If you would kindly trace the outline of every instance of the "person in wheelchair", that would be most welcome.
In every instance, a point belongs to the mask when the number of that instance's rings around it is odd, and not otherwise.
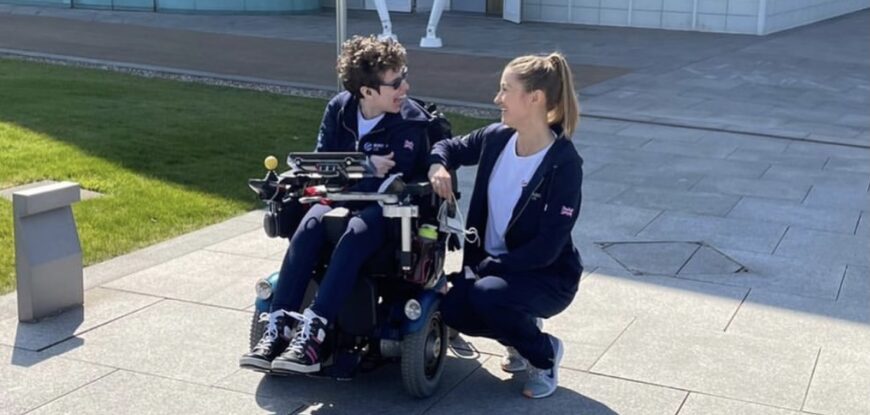
[[[299,314],[306,291],[328,242],[323,219],[337,205],[313,204],[302,219],[292,236],[281,267],[265,332],[253,349],[240,358],[240,367],[270,371],[311,373],[320,371],[322,358],[321,347],[326,336],[329,322],[334,320],[351,293],[361,267],[384,243],[387,223],[377,202],[347,202],[343,206],[355,212],[334,249],[313,303]],[[426,160],[429,148],[427,130],[431,116],[419,103],[407,97],[409,86],[407,81],[406,52],[402,45],[392,40],[379,40],[373,36],[365,37],[356,36],[345,42],[337,63],[337,71],[346,89],[331,100],[326,107],[316,144],[315,152],[361,152],[367,155],[369,168],[378,177],[362,179],[352,190],[363,192],[376,192],[385,176],[401,174],[405,181],[426,180]]]
[[[554,53],[547,56],[525,56],[514,59],[504,68],[495,102],[501,109],[501,121],[461,137],[436,143],[431,151],[429,177],[435,192],[446,198],[452,194],[451,176],[447,169],[455,169],[462,165],[479,165],[467,217],[469,228],[484,231],[483,244],[464,244],[464,272],[451,278],[453,286],[441,302],[442,315],[447,324],[462,333],[493,338],[508,347],[513,359],[526,358],[529,376],[522,392],[529,398],[541,398],[551,395],[558,388],[557,372],[564,348],[560,339],[541,331],[535,320],[553,316],[568,307],[577,291],[582,270],[580,256],[570,237],[579,213],[581,200],[582,160],[570,139],[580,116],[570,68],[562,54]],[[501,365],[504,370],[516,369],[509,359]]]

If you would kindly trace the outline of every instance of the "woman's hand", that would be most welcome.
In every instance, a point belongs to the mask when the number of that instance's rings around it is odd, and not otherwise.
[[[444,199],[451,200],[453,192],[452,185],[452,178],[450,174],[444,166],[440,164],[433,164],[430,168],[428,174],[429,179],[435,193]]]
[[[370,160],[375,169],[375,175],[378,177],[385,177],[388,172],[395,166],[395,161],[392,160],[395,154],[391,151],[388,155],[380,156],[374,155],[370,156]]]

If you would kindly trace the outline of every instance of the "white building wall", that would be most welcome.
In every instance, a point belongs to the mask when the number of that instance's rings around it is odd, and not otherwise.
[[[652,28],[747,34],[765,34],[870,7],[870,0],[523,0],[523,20],[530,21]]]
[[[765,33],[771,33],[811,23],[870,7],[870,0],[767,0],[767,7]]]

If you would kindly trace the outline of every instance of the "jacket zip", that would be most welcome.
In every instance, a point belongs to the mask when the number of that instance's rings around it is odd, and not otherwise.
[[[509,231],[519,218],[522,214],[525,209],[528,205],[532,198],[531,196],[538,190],[545,180],[545,176],[542,176],[540,181],[539,181],[534,189],[530,192],[528,197],[526,198],[525,202],[522,207],[514,217],[507,227],[504,233],[506,239]]]

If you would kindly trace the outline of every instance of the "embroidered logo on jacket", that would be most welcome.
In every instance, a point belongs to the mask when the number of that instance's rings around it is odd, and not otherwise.
[[[574,209],[566,206],[562,206],[560,213],[560,214],[568,217],[572,217],[574,212]]]
[[[412,151],[414,150],[414,142],[406,139],[404,142],[404,148],[409,150]]]

